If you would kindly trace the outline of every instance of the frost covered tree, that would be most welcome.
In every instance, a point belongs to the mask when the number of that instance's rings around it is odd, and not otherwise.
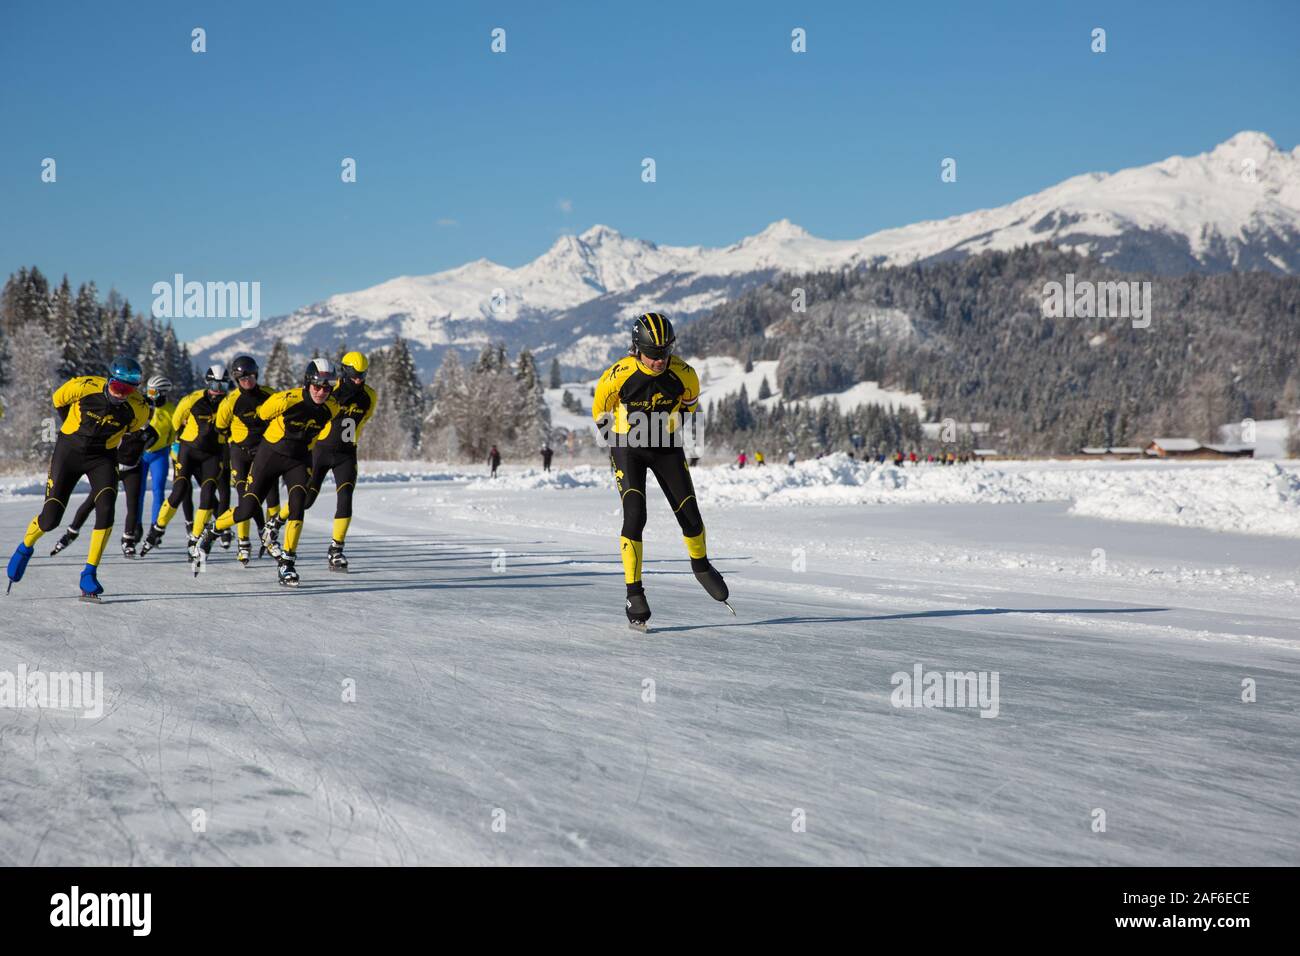
[[[298,383],[292,367],[289,353],[287,348],[281,339],[277,338],[274,342],[263,372],[262,379],[265,384],[277,391],[293,388]]]

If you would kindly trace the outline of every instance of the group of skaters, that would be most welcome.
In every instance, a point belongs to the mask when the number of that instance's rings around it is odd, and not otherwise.
[[[326,473],[332,473],[336,484],[336,510],[327,557],[330,570],[347,571],[344,543],[351,520],[359,437],[378,404],[375,391],[365,382],[369,359],[356,350],[343,355],[338,369],[326,358],[309,361],[300,387],[277,391],[259,382],[259,367],[253,356],[240,355],[227,367],[216,363],[206,370],[203,387],[172,402],[173,383],[157,374],[145,381],[141,366],[134,358],[114,358],[106,375],[75,376],[53,392],[52,403],[62,422],[51,458],[42,509],[31,522],[8,564],[9,589],[22,579],[38,538],[58,528],[76,484],[85,476],[91,491],[50,553],[55,555],[71,544],[93,512],[94,522],[80,584],[84,600],[98,600],[103,590],[97,572],[114,525],[118,485],[122,485],[126,514],[120,549],[127,558],[143,558],[159,546],[174,515],[182,512],[188,529],[187,556],[191,572],[197,576],[216,541],[226,550],[237,540],[237,562],[246,568],[252,560],[251,525],[257,525],[260,558],[269,553],[277,562],[277,578],[283,586],[298,586],[297,551],[305,512],[317,501]],[[143,529],[144,501],[152,489],[152,513],[148,532]]]
[[[296,556],[305,512],[316,501],[326,472],[334,473],[337,502],[328,562],[331,569],[347,570],[344,544],[351,516],[360,433],[376,408],[377,395],[365,382],[368,361],[359,351],[343,355],[338,373],[327,359],[315,358],[307,365],[301,386],[277,392],[259,383],[257,362],[247,354],[207,370],[203,387],[171,403],[171,383],[158,374],[145,381],[140,364],[132,358],[114,359],[106,374],[73,377],[53,393],[53,405],[63,419],[50,463],[43,507],[31,521],[7,566],[10,587],[21,581],[39,538],[58,529],[73,490],[82,477],[89,478],[90,495],[54,552],[66,548],[93,511],[94,524],[80,583],[83,600],[99,601],[98,569],[113,527],[119,482],[125,491],[127,516],[121,545],[124,556],[142,559],[160,546],[174,514],[185,513],[188,529],[187,554],[196,576],[216,541],[237,539],[240,564],[252,561],[251,524],[256,524],[262,550],[276,558],[279,583],[297,586]],[[728,585],[709,560],[704,525],[682,442],[643,441],[640,417],[667,414],[669,437],[696,412],[700,384],[695,370],[674,353],[675,335],[671,322],[661,313],[644,313],[634,321],[628,355],[604,371],[595,390],[592,413],[598,427],[615,435],[609,458],[622,509],[619,549],[626,587],[624,606],[630,627],[645,631],[651,614],[642,578],[647,479],[652,473],[678,522],[693,575],[711,597],[730,608]],[[145,490],[154,491],[152,519],[147,532],[142,528]],[[488,458],[494,476],[502,460],[495,445]],[[551,448],[542,448],[543,467],[549,469]],[[163,497],[170,460],[171,492]]]

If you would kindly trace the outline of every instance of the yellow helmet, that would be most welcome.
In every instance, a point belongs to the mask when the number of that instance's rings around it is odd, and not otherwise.
[[[350,351],[343,356],[340,363],[344,376],[363,378],[368,369],[369,364],[365,355],[358,351]]]

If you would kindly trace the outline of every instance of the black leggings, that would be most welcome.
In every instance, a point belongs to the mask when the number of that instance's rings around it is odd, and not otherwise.
[[[622,501],[623,513],[622,536],[634,541],[641,541],[647,518],[646,496],[647,473],[652,472],[675,514],[684,537],[698,536],[704,528],[683,448],[642,448],[616,446],[611,449],[611,464]]]
[[[231,507],[232,454],[229,445],[225,445],[222,450],[221,457],[221,468],[217,484],[217,514],[223,513]]]
[[[332,470],[337,490],[335,518],[350,518],[352,514],[352,498],[358,474],[358,464],[355,446],[348,446],[348,451],[341,448],[323,448],[318,445],[312,452],[311,477],[305,507],[309,509],[313,506],[320,492],[326,473]]]
[[[177,487],[181,488],[183,513],[187,527],[193,523],[193,493],[192,484],[188,478],[182,483],[180,479],[181,475],[179,460],[174,460],[172,464],[172,489],[171,494],[175,494]]]
[[[212,512],[216,507],[218,499],[218,485],[223,469],[223,457],[221,452],[209,453],[197,449],[189,443],[182,443],[179,455],[179,464],[176,477],[168,502],[174,510],[180,508],[188,490],[191,476],[199,481],[199,508]]]
[[[251,476],[240,490],[238,504],[234,512],[234,523],[252,519],[261,512],[262,504],[272,493],[278,494],[277,484],[282,478],[288,490],[289,521],[302,521],[311,473],[308,459],[284,454],[273,443],[263,442],[258,448],[251,466]]]
[[[233,443],[230,447],[230,468],[240,500],[245,492],[251,490],[251,472],[256,453],[256,447],[251,450]],[[279,482],[273,482],[266,494],[265,505],[269,508],[278,508],[280,503]],[[252,517],[259,531],[264,527],[265,519],[260,506]],[[222,507],[223,514],[226,507]]]
[[[87,449],[61,435],[56,442],[48,472],[45,499],[36,523],[44,534],[58,528],[71,495],[83,474],[90,483],[89,505],[95,512],[95,529],[109,529],[114,523],[117,477],[116,457],[114,452],[101,449]]]
[[[126,501],[126,514],[123,537],[138,541],[143,533],[139,511],[139,504],[142,499],[141,490],[144,477],[144,468],[138,466],[124,471],[118,470],[117,477],[121,481]],[[96,494],[92,491],[79,507],[69,527],[78,532],[96,506]]]

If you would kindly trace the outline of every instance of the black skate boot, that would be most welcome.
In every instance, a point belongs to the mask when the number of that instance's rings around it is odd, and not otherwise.
[[[145,538],[144,542],[139,552],[141,558],[145,556],[149,551],[158,546],[161,542],[165,533],[165,529],[154,523],[151,527]]]
[[[735,611],[728,602],[729,594],[728,586],[722,576],[711,564],[707,558],[691,558],[691,564],[692,570],[699,582],[710,596],[726,605],[729,611],[734,615]]]
[[[648,624],[651,614],[645,595],[643,585],[639,584],[627,585],[627,594],[625,606],[630,628],[645,634],[648,630]]]
[[[240,538],[238,544],[237,559],[242,567],[247,567],[251,558],[251,544],[250,539],[244,538]]]
[[[347,573],[349,565],[348,560],[343,552],[343,545],[336,541],[332,541],[327,554],[329,563],[329,567],[331,571]]]
[[[50,552],[51,556],[56,555],[67,547],[78,537],[79,531],[74,529],[69,528],[60,538]]]
[[[266,524],[261,533],[261,543],[263,550],[274,558],[280,559],[284,552],[276,538],[279,526],[278,519],[270,519]]]
[[[221,532],[219,536],[221,548],[228,551],[232,544],[233,538],[231,531],[227,530],[228,531]]]
[[[124,534],[121,540],[121,546],[124,557],[133,559],[136,555],[136,544],[138,537],[131,534]]]
[[[290,551],[282,551],[278,561],[278,577],[280,585],[288,587],[297,587],[299,583],[299,576],[295,568],[296,554]]]

